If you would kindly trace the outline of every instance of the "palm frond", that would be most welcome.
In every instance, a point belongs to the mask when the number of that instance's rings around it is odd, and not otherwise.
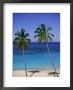
[[[40,27],[39,27],[35,30],[40,30]]]
[[[26,37],[30,35],[28,33],[23,36]]]
[[[52,37],[48,36],[48,40],[51,41],[52,41]]]
[[[54,34],[52,33],[48,33],[48,35],[54,37]]]
[[[15,33],[16,36],[17,34],[17,37],[15,37],[14,42],[18,49],[19,48],[25,48],[23,49],[27,48],[30,42],[30,39],[26,37],[30,36],[29,35],[29,34],[24,32],[26,31],[22,28],[20,32]]]
[[[38,37],[38,35],[35,35],[34,38]]]
[[[45,28],[45,24],[42,24],[40,25],[42,29],[43,30],[45,31],[46,27]]]
[[[35,33],[40,33],[40,30],[36,30]]]
[[[53,38],[54,36],[54,34],[50,34],[52,35]]]
[[[25,34],[25,28],[24,30],[22,27],[21,32],[24,32]]]
[[[52,30],[52,27],[48,27],[48,30]]]
[[[20,35],[20,32],[18,32],[16,33],[14,34],[18,36]]]

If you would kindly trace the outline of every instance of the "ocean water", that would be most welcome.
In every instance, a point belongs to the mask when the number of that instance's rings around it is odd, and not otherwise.
[[[25,67],[25,61],[26,63],[27,67],[26,65],[27,69],[37,69],[41,68],[39,69],[51,68],[52,70],[53,67],[50,60],[52,59],[54,63],[55,67],[59,69],[60,67],[60,43],[58,42],[54,42],[48,43],[48,47],[50,48],[51,52],[51,54],[49,54],[45,44],[43,43],[38,44],[37,42],[32,42],[32,44],[31,42],[29,46],[27,50],[26,48],[24,55],[22,54],[22,50],[17,48],[16,47],[14,44],[13,51],[13,69],[15,70],[20,69],[24,69]]]

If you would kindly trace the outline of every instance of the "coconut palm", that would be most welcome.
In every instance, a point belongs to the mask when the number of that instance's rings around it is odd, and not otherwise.
[[[22,50],[23,58],[24,56],[24,52],[28,47],[30,40],[31,39],[27,38],[29,35],[29,34],[24,32],[26,31],[22,28],[20,32],[15,33],[15,37],[16,36],[14,40],[14,42],[17,48],[23,49]],[[25,62],[25,74],[27,78],[26,64],[26,60]]]
[[[37,38],[37,39],[39,43],[44,42],[47,48],[48,52],[50,55],[50,59],[56,74],[58,77],[54,63],[51,56],[51,51],[49,47],[48,46],[48,42],[51,41],[52,41],[52,39],[54,36],[54,34],[50,32],[52,29],[51,27],[47,28],[46,28],[45,24],[41,24],[35,31],[36,35],[33,37]]]

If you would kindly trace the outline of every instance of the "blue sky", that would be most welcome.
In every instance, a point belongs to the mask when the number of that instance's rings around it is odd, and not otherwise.
[[[41,24],[45,24],[47,28],[48,27],[51,26],[52,28],[52,32],[54,35],[53,42],[60,42],[60,13],[13,13],[13,35],[18,31],[19,31],[23,28],[27,31],[25,32],[30,34],[30,37],[29,37],[31,40],[31,42],[35,42],[38,40],[34,38],[35,33],[34,32],[39,25]]]

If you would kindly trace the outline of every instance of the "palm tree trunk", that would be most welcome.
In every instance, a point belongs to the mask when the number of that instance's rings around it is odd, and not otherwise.
[[[46,46],[49,54],[50,56],[50,60],[52,64],[55,71],[57,77],[58,77],[55,66],[51,56],[51,53],[48,46],[48,42],[46,42]]]
[[[48,52],[50,56],[50,59],[52,60],[50,60],[53,66],[56,76],[58,77],[56,70],[54,63],[52,59],[50,50],[48,46],[48,40],[47,33],[47,29],[46,31],[46,45]]]
[[[25,74],[27,78],[27,74],[26,65],[26,59],[25,62]],[[23,49],[23,58],[24,56],[24,47]]]

